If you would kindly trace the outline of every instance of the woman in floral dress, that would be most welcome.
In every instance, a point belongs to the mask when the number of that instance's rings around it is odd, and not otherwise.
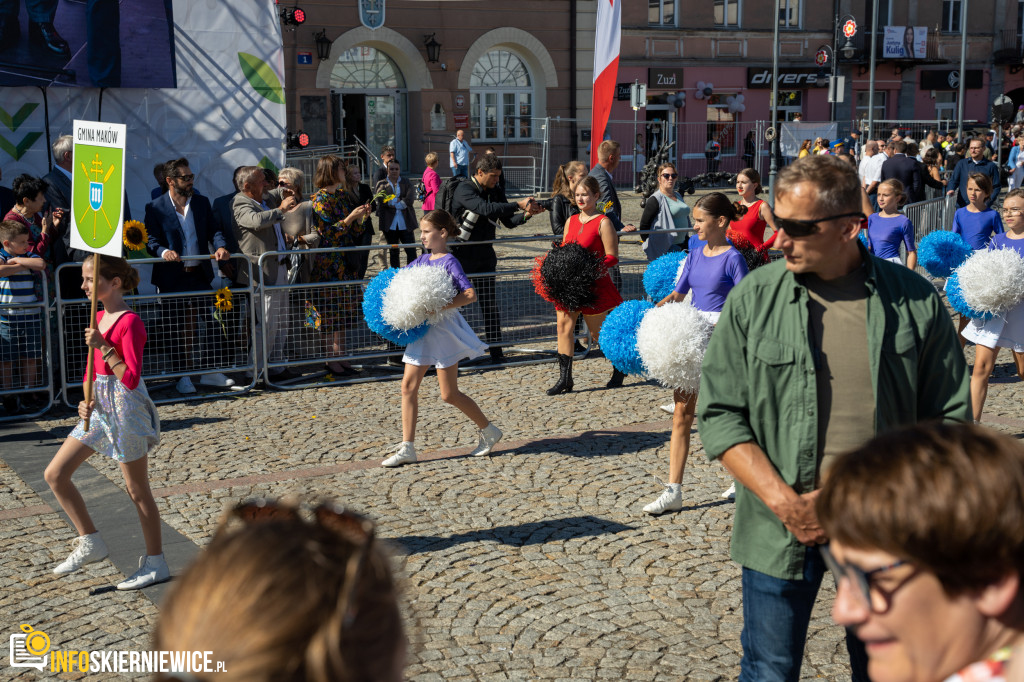
[[[319,248],[339,248],[360,245],[364,228],[363,219],[370,211],[370,205],[357,206],[346,189],[346,163],[334,154],[320,158],[314,179],[317,190],[312,199],[311,220],[320,237]],[[321,319],[321,329],[330,335],[330,353],[334,358],[344,354],[345,327],[357,310],[359,299],[358,286],[323,287],[314,291],[314,296]],[[316,254],[313,259],[310,277],[312,283],[351,281],[360,279],[358,253],[337,253]],[[326,364],[329,370],[343,376],[356,373],[348,362],[334,360]]]

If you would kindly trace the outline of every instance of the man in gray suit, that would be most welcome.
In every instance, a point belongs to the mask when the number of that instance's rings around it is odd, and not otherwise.
[[[605,212],[617,231],[636,231],[636,227],[631,224],[625,226],[621,219],[622,210],[611,174],[619,165],[621,158],[620,144],[612,140],[604,140],[598,147],[598,162],[591,170],[589,174],[598,180],[601,192],[598,205],[602,206],[610,201],[612,206]]]
[[[239,171],[243,187],[235,196],[232,203],[233,218],[238,230],[239,243],[242,253],[257,261],[264,253],[276,251],[287,251],[282,224],[285,214],[293,210],[297,204],[296,199],[289,190],[274,189],[265,195],[266,178],[261,167],[248,165]],[[280,317],[287,304],[288,292],[275,291],[270,293],[261,292],[263,301],[262,312],[267,336],[270,340],[269,359],[277,359],[283,349],[285,330]],[[267,285],[287,284],[287,254],[264,259],[262,269],[263,283]],[[243,270],[237,277],[244,284],[248,283],[248,273]]]

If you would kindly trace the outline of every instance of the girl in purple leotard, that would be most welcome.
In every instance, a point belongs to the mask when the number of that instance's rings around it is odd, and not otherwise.
[[[895,179],[889,179],[879,184],[876,196],[880,211],[870,215],[868,219],[868,232],[869,248],[875,256],[896,263],[902,263],[899,251],[900,243],[905,245],[907,256],[906,266],[912,270],[916,268],[917,259],[913,224],[907,216],[899,212],[900,208],[906,197],[902,183]]]

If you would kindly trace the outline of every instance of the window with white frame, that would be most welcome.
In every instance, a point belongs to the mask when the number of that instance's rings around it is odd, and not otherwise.
[[[675,6],[676,0],[649,0],[649,9],[648,24],[651,26],[675,26]]]
[[[956,120],[957,116],[957,91],[937,91],[935,97],[935,103],[936,119],[950,123]]]
[[[736,141],[735,128],[736,114],[729,111],[727,99],[737,93],[715,93],[708,99],[707,112],[707,133],[709,141],[713,139],[721,145],[721,153],[725,156],[732,156],[736,154]]]
[[[517,56],[508,50],[492,50],[483,55],[474,66],[470,78],[470,126],[473,139],[498,141],[524,139],[532,139],[533,91],[533,82],[525,63]]]
[[[738,27],[740,15],[740,0],[714,0],[713,11],[714,9],[714,22],[716,26],[731,26]]]
[[[801,27],[801,0],[778,0],[778,16],[780,28],[797,29]]]
[[[961,28],[961,22],[962,0],[943,0],[942,5],[942,13],[941,30],[947,32],[960,32]]]

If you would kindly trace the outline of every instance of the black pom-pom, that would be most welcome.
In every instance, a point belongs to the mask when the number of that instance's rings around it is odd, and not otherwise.
[[[595,284],[598,279],[608,273],[602,258],[573,242],[555,245],[538,263],[533,276],[536,292],[547,300],[568,311],[576,311],[594,306],[597,296]]]

